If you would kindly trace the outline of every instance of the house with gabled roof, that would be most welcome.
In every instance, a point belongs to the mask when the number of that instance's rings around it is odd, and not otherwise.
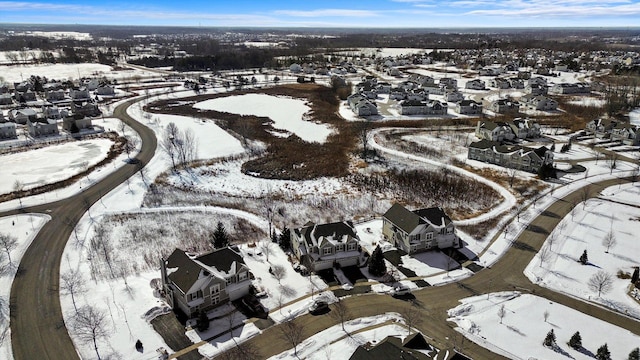
[[[537,138],[541,136],[541,128],[538,123],[531,119],[516,118],[512,121],[506,122],[507,126],[508,124],[518,139]]]
[[[349,360],[384,360],[393,359],[416,360],[425,360],[434,359],[437,353],[436,349],[428,343],[421,333],[415,333],[402,339],[396,336],[388,336],[382,340],[374,344],[369,343],[358,346],[349,358]]]
[[[634,125],[627,123],[620,122],[614,126],[611,130],[610,136],[611,140],[617,141],[621,141],[623,144],[635,146],[640,145],[640,128]]]
[[[179,249],[175,249],[170,256],[165,259],[161,259],[161,275],[163,296],[173,309],[178,309],[190,317],[194,317],[201,311],[206,311],[231,301],[241,298],[249,293],[251,274],[238,249],[233,247],[226,247],[200,255],[194,255]]]
[[[455,226],[449,217],[441,207],[435,207],[422,209],[411,211],[401,205],[396,203],[383,215],[383,228],[382,230],[383,238],[391,243],[396,247],[410,254],[438,248],[439,249],[454,247],[457,248],[460,246],[460,239],[455,233]]]
[[[480,103],[470,99],[468,100],[463,100],[456,103],[455,110],[457,113],[467,115],[481,115],[483,110],[483,105]]]
[[[40,118],[35,120],[27,120],[27,127],[29,135],[35,138],[36,137],[49,136],[58,135],[59,131],[58,127],[57,120],[53,119],[44,119]]]
[[[537,173],[543,165],[553,166],[554,153],[544,146],[535,149],[516,145],[502,145],[498,142],[483,139],[479,141],[471,143],[468,149],[468,159],[472,160],[476,160],[501,166],[530,172]]]
[[[16,128],[16,124],[12,122],[2,122],[2,116],[0,113],[0,140],[4,140],[13,139],[17,138]]]
[[[502,122],[495,122],[487,120],[478,121],[475,132],[476,137],[480,139],[484,139],[492,141],[501,142],[505,140],[513,140],[515,137],[515,135],[511,129],[506,123]]]
[[[294,254],[302,264],[310,271],[316,271],[330,268],[337,264],[343,267],[348,266],[358,265],[361,254],[360,240],[351,221],[344,221],[325,224],[317,224],[310,222],[300,228],[296,228],[291,231],[291,246]]]
[[[607,118],[599,118],[591,121],[586,124],[585,129],[586,133],[595,135],[595,137],[600,138],[605,138],[610,136],[612,130],[616,127],[618,123],[616,120]]]
[[[503,99],[498,99],[491,102],[489,108],[492,111],[498,114],[510,114],[519,113],[520,103],[516,101],[509,98],[505,98]]]

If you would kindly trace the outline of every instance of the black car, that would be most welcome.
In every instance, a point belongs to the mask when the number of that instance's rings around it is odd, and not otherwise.
[[[328,309],[328,303],[324,301],[318,300],[317,299],[309,308],[309,313],[314,314],[316,314],[324,312]]]
[[[249,310],[255,314],[257,314],[264,313],[264,309],[256,297],[251,295],[245,295],[241,300],[242,304]]]

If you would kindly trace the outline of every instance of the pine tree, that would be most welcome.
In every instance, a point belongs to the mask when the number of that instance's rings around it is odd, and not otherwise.
[[[212,241],[214,248],[219,249],[225,247],[229,245],[229,237],[224,226],[221,222],[218,222],[215,230],[212,236]]]
[[[548,347],[552,347],[556,345],[556,337],[554,332],[552,328],[547,334],[543,342],[543,345]]]
[[[640,348],[636,348],[630,352],[628,356],[628,360],[640,360]]]
[[[577,332],[573,334],[568,343],[569,346],[575,349],[578,349],[582,347],[581,341],[581,337],[579,331],[577,331]]]
[[[196,324],[197,330],[202,332],[203,331],[207,330],[209,327],[209,320],[207,315],[205,311],[200,311],[198,315],[197,321]]]
[[[595,358],[598,360],[611,360],[611,356],[606,343],[599,348],[598,349]]]
[[[291,245],[291,241],[290,236],[291,233],[289,229],[285,227],[281,233],[278,239],[278,241],[280,248],[284,250],[288,250],[289,249]]]
[[[387,270],[383,255],[380,246],[377,246],[371,256],[369,260],[369,264],[368,269],[371,274],[375,276],[381,276],[385,274]]]
[[[635,267],[634,271],[631,278],[631,283],[634,284],[639,280],[640,276],[640,267]]]
[[[586,265],[588,263],[588,259],[587,250],[585,249],[582,255],[581,255],[579,260],[581,264]]]

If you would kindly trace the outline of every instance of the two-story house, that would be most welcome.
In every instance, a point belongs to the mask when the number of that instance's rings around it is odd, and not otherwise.
[[[498,122],[498,123],[486,120],[482,120],[477,123],[475,134],[477,138],[484,139],[492,141],[501,142],[505,140],[513,140],[515,136],[512,130],[507,124],[502,122]]]
[[[388,241],[398,248],[408,253],[413,253],[425,251],[436,248],[440,249],[460,246],[460,239],[455,233],[455,228],[451,220],[443,210],[442,208],[437,207],[422,209],[411,211],[399,204],[394,204],[383,216],[383,227],[382,231],[384,239]]]
[[[348,266],[357,265],[361,256],[360,240],[351,221],[323,224],[315,224],[310,222],[299,228],[291,230],[291,246],[294,254],[305,267],[310,271],[316,271],[331,268],[336,263],[343,267]]]
[[[240,298],[249,293],[250,279],[250,272],[237,248],[227,247],[198,256],[189,254],[179,249],[175,249],[169,257],[161,260],[161,271],[163,295],[173,309],[178,309],[190,317],[195,317],[200,310],[205,311],[223,304]]]

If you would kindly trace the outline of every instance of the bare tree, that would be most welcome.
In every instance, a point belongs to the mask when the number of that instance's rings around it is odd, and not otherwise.
[[[163,138],[160,143],[161,148],[170,158],[173,170],[176,170],[177,166],[178,158],[177,151],[176,140],[179,136],[179,130],[174,122],[170,122],[165,129]]]
[[[264,358],[257,349],[246,342],[242,343],[237,343],[236,346],[219,355],[216,359],[227,360],[258,360]]]
[[[98,341],[107,337],[111,333],[107,327],[107,319],[104,312],[90,305],[87,305],[79,309],[72,321],[72,330],[82,343],[93,343],[96,354],[99,360],[101,359],[98,349]]]
[[[304,332],[304,327],[301,322],[297,322],[292,319],[288,319],[286,322],[282,323],[279,327],[283,339],[291,345],[294,350],[294,355],[299,359],[297,352],[297,347],[304,339],[303,330]]]
[[[612,276],[608,273],[604,271],[600,270],[591,277],[588,281],[588,287],[593,291],[598,293],[598,297],[600,297],[602,293],[606,293],[605,294],[611,290],[613,284],[613,280]]]
[[[602,245],[606,247],[606,251],[604,252],[608,253],[610,249],[610,248],[614,247],[617,243],[616,237],[612,229],[605,236],[602,241]]]
[[[73,305],[77,314],[78,310],[75,299],[75,295],[82,293],[86,291],[86,284],[84,279],[81,274],[77,270],[71,269],[61,275],[60,289],[71,296]]]
[[[22,195],[21,193],[24,189],[24,185],[21,181],[16,179],[13,185],[13,189],[17,196],[19,201],[20,207],[22,207],[22,204],[21,199]]]
[[[125,135],[124,140],[125,138],[124,149],[127,154],[127,157],[130,162],[131,159],[130,154],[137,148],[138,144],[138,139],[135,137],[130,136],[126,136]]]
[[[619,156],[617,153],[613,152],[607,156],[607,164],[610,170],[610,175],[614,169],[615,169],[617,165],[617,161],[619,157]]]
[[[348,320],[351,316],[350,312],[349,310],[344,302],[338,298],[338,301],[333,304],[334,306],[333,310],[330,312],[331,316],[339,321],[340,321],[341,325],[343,331],[347,332],[344,326],[347,319]]]
[[[581,192],[580,192],[583,208],[584,211],[588,198],[589,200],[589,186],[585,186],[581,188]]]
[[[420,325],[423,321],[422,314],[418,308],[415,303],[411,302],[411,304],[402,308],[400,311],[400,315],[402,316],[405,321],[406,326],[408,327],[409,335],[411,335],[412,329]]]
[[[286,270],[284,266],[277,264],[278,265],[273,265],[271,268],[271,273],[273,277],[277,280],[279,284],[281,284],[281,280],[285,278],[286,276]]]
[[[552,247],[556,240],[556,235],[555,233],[551,233],[547,238],[546,243],[548,244],[549,250],[552,250]]]
[[[18,246],[18,242],[17,238],[7,234],[0,233],[0,248],[6,253],[9,263],[9,265],[12,265],[11,252],[12,251]]]
[[[262,242],[260,248],[263,254],[265,255],[267,262],[269,262],[269,255],[272,253],[273,249],[273,243],[269,240]]]
[[[509,178],[509,184],[512,189],[517,172],[519,171],[515,168],[507,168],[506,170],[508,174]]]
[[[550,256],[551,255],[548,247],[544,246],[543,246],[538,253],[538,254],[540,261],[539,266],[542,267],[542,264],[548,260]]]
[[[503,318],[506,316],[506,312],[504,304],[502,304],[499,308],[497,313],[500,319],[500,324],[504,323],[503,322]]]

